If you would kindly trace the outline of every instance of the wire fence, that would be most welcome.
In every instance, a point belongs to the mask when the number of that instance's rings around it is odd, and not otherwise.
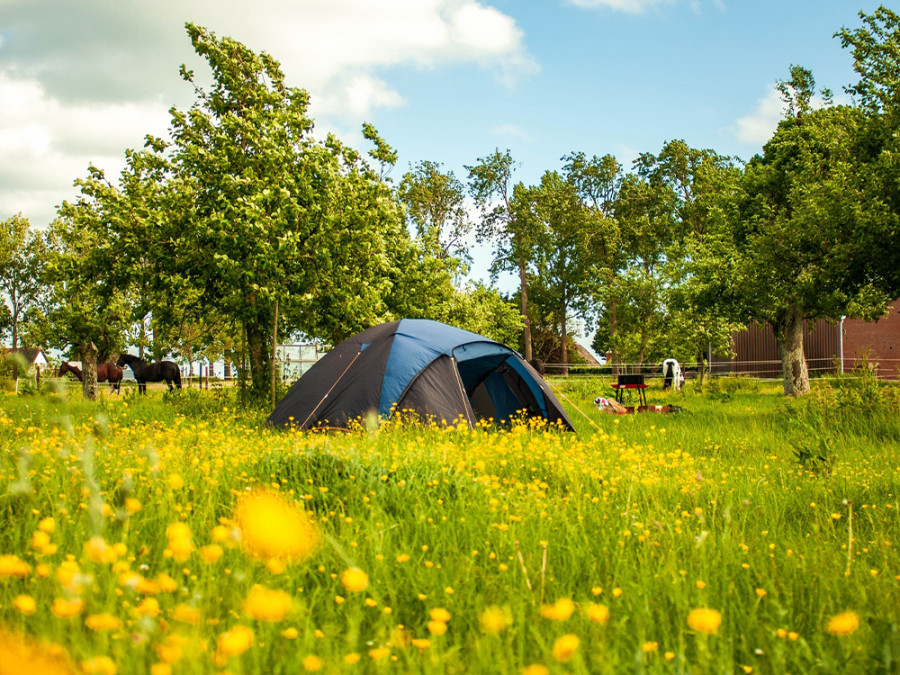
[[[781,360],[734,361],[714,358],[712,363],[685,363],[680,365],[685,379],[698,378],[702,367],[707,377],[718,377],[733,376],[764,380],[783,379]],[[664,378],[665,374],[660,364],[622,362],[615,364],[608,363],[599,365],[579,364],[567,364],[550,362],[544,364],[545,374],[553,376],[564,375],[567,369],[569,377],[615,376],[621,374],[641,374],[648,378]],[[862,369],[867,369],[875,374],[876,378],[888,380],[900,380],[900,359],[881,359],[877,361],[845,361],[842,372],[840,361],[832,358],[807,359],[807,369],[811,377],[842,374],[846,376],[851,376]]]

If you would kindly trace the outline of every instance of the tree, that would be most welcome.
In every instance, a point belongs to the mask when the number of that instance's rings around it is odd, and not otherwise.
[[[545,172],[539,186],[527,187],[520,184],[516,186],[512,203],[512,216],[517,225],[527,231],[532,247],[528,260],[531,276],[529,283],[532,289],[539,288],[540,310],[558,326],[562,375],[568,375],[568,323],[570,319],[584,314],[587,308],[588,292],[593,264],[592,223],[573,185],[556,172]]]
[[[494,275],[500,271],[517,271],[519,279],[519,290],[524,338],[524,355],[527,361],[533,359],[528,299],[527,263],[532,247],[530,232],[520,223],[515,220],[511,202],[513,195],[512,177],[516,166],[508,149],[501,153],[498,148],[493,154],[478,160],[477,164],[465,167],[469,178],[469,191],[481,212],[481,219],[477,232],[480,240],[492,241],[495,247],[492,268]]]
[[[14,349],[18,347],[22,324],[28,312],[41,304],[45,293],[45,287],[41,280],[41,272],[47,256],[47,248],[42,234],[31,230],[29,222],[19,214],[0,223],[0,289],[4,293],[6,301],[3,305],[4,312],[11,335],[11,345]]]
[[[589,219],[592,239],[593,268],[589,274],[593,281],[592,287],[593,319],[604,327],[599,334],[604,345],[601,353],[612,350],[612,361],[617,369],[621,358],[617,351],[618,314],[617,305],[617,282],[627,263],[620,224],[616,218],[615,209],[624,176],[622,167],[613,155],[593,156],[589,160],[583,152],[573,152],[562,158],[564,162],[563,174],[567,182],[571,184],[582,201],[586,210],[585,217]]]
[[[106,216],[96,203],[80,200],[74,204],[64,202],[60,209],[60,217],[50,224],[50,249],[44,279],[50,289],[51,296],[47,338],[51,346],[76,354],[82,362],[84,398],[96,400],[98,393],[95,365],[121,349],[129,314],[129,300],[119,287],[113,284],[106,272],[115,256],[112,240],[104,236]]]
[[[900,15],[882,5],[873,14],[859,13],[863,26],[854,29],[842,28],[837,34],[843,47],[851,49],[855,70],[860,80],[844,89],[859,102],[865,116],[864,128],[856,148],[860,160],[867,165],[867,180],[856,189],[857,208],[864,209],[867,219],[865,231],[858,233],[866,239],[872,273],[879,277],[891,296],[895,298],[900,294],[900,247],[884,244],[900,240],[900,164],[896,161],[900,148]]]
[[[452,172],[442,173],[440,163],[421,161],[413,166],[411,171],[405,174],[398,188],[398,195],[406,210],[407,218],[415,228],[419,240],[428,251],[442,259],[458,258],[463,263],[470,262],[466,239],[474,227],[465,208],[465,188]]]
[[[103,175],[92,175],[82,184],[85,204],[110,215],[102,224],[122,257],[108,279],[123,275],[114,285],[139,290],[133,320],[142,322],[151,315],[155,334],[175,336],[180,325],[220,325],[220,320],[209,321],[210,313],[239,326],[248,354],[254,396],[262,399],[270,387],[272,340],[295,331],[333,343],[388,316],[384,298],[389,291],[395,249],[409,245],[397,204],[383,178],[384,167],[396,158],[369,124],[363,132],[376,146],[371,155],[383,165],[379,175],[355,152],[330,135],[321,143],[310,136],[314,124],[307,114],[308,96],[304,90],[287,87],[279,63],[266,53],[257,54],[231,38],[219,38],[200,26],[186,25],[195,50],[206,60],[213,73],[208,91],[195,82],[194,74],[182,66],[182,78],[194,86],[198,99],[188,111],[173,109],[170,138],[148,138],[144,151],[126,153],[127,165],[116,188],[106,184]]]
[[[665,308],[665,337],[661,346],[667,353],[681,361],[699,360],[701,384],[706,370],[705,365],[709,351],[719,354],[731,353],[732,334],[743,326],[737,318],[741,310],[731,293],[706,294],[702,277],[693,276],[691,266],[698,251],[703,258],[703,249],[728,229],[737,216],[734,199],[741,174],[740,166],[731,158],[722,156],[712,150],[691,148],[684,140],[674,140],[664,144],[659,154],[643,153],[638,160],[638,173],[649,181],[669,188],[674,198],[675,218],[673,236],[664,251],[664,260],[659,273],[664,280],[661,301]]]

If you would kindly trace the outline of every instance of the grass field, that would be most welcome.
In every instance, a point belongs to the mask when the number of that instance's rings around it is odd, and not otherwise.
[[[580,433],[565,433],[526,423],[506,431],[426,429],[389,423],[348,434],[293,434],[263,429],[264,412],[239,409],[231,392],[188,390],[176,395],[106,397],[96,405],[50,393],[0,398],[0,673],[372,673],[879,673],[900,673],[900,390],[865,378],[816,382],[812,397],[787,402],[773,385],[730,379],[679,394],[650,390],[650,402],[681,405],[683,414],[612,416],[594,410],[592,398],[612,392],[600,378],[553,381]]]

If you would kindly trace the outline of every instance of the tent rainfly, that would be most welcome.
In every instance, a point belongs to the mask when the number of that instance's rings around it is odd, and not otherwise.
[[[373,412],[387,420],[396,410],[440,423],[474,425],[483,419],[502,423],[517,415],[542,418],[574,432],[571,421],[541,376],[514,350],[482,336],[431,320],[404,319],[375,326],[342,342],[324,356],[295,383],[267,419],[268,425],[304,429],[323,427],[347,428],[348,424]]]

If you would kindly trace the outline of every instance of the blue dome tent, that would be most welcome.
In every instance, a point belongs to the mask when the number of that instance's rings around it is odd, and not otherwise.
[[[571,422],[559,402],[540,375],[512,349],[482,336],[431,320],[405,319],[375,326],[342,342],[321,359],[295,383],[268,418],[267,424],[302,429],[325,427],[346,428],[350,422],[374,412],[387,420],[397,409],[435,422],[475,424],[483,419],[503,423],[518,415],[540,417],[574,432]]]

